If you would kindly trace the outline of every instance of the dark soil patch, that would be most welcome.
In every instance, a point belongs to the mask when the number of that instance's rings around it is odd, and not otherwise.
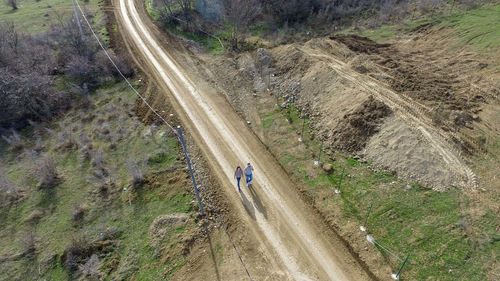
[[[343,35],[330,38],[344,44],[351,50],[360,54],[369,54],[369,59],[380,66],[387,75],[377,75],[380,73],[367,73],[367,74],[388,84],[393,91],[422,105],[428,107],[420,113],[427,115],[433,121],[435,126],[439,127],[445,132],[458,132],[465,128],[472,128],[472,123],[481,121],[476,117],[482,106],[487,103],[489,99],[495,95],[495,89],[487,86],[478,79],[474,77],[474,73],[484,68],[484,63],[470,53],[463,52],[459,54],[448,53],[442,50],[425,48],[416,42],[410,46],[404,44],[400,46],[385,44],[379,44],[367,38],[354,35]],[[482,145],[467,137],[459,141],[460,147],[464,152],[472,153],[485,149]],[[434,23],[429,23],[414,30],[414,32],[424,32],[432,27]],[[366,69],[355,69],[361,73],[366,73]]]
[[[333,132],[334,138],[332,145],[334,149],[350,152],[356,152],[362,150],[366,145],[371,136],[378,132],[379,126],[382,122],[384,118],[391,114],[392,110],[382,102],[377,100],[371,96],[351,113],[345,115]]]
[[[368,38],[356,35],[338,35],[330,37],[330,39],[342,43],[347,46],[350,50],[358,53],[373,54],[378,54],[382,51],[381,49],[390,47],[392,44],[380,44],[375,42]]]

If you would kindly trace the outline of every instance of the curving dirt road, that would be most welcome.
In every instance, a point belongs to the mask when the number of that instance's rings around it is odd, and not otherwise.
[[[370,280],[369,275],[349,252],[342,242],[337,239],[296,192],[294,184],[271,155],[221,95],[210,89],[201,81],[194,82],[186,70],[186,64],[191,63],[178,53],[174,44],[163,43],[156,28],[147,17],[142,2],[131,0],[115,0],[116,14],[121,32],[131,51],[147,73],[162,89],[177,109],[183,122],[188,128],[221,182],[221,187],[233,203],[234,210],[250,230],[249,234],[258,242],[260,251],[270,262],[267,266],[266,272],[284,272],[278,280]],[[233,168],[251,161],[256,170],[253,188],[243,188],[243,192],[239,193],[234,189]],[[250,264],[249,273],[258,275],[257,269]]]

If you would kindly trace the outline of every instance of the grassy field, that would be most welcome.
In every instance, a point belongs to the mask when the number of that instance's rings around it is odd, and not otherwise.
[[[37,156],[32,153],[3,151],[0,164],[8,178],[22,190],[24,200],[9,207],[0,207],[0,257],[12,257],[26,248],[26,235],[33,234],[35,253],[25,257],[9,259],[1,265],[0,280],[69,280],[70,276],[64,261],[64,253],[74,241],[83,241],[100,260],[96,266],[104,279],[164,280],[184,263],[184,256],[180,255],[165,262],[159,262],[162,252],[161,248],[167,245],[172,249],[183,246],[178,240],[195,228],[194,220],[189,219],[184,226],[170,230],[156,247],[148,231],[154,219],[161,215],[176,214],[190,214],[192,197],[186,187],[184,171],[175,169],[182,164],[176,160],[179,152],[175,138],[164,135],[165,130],[143,125],[133,113],[136,99],[125,84],[118,84],[109,88],[99,90],[92,96],[94,103],[90,108],[72,110],[59,120],[48,126],[52,133],[45,130],[23,132],[26,152],[34,148],[35,134],[42,134],[43,151],[53,159],[58,173],[57,183],[50,190],[38,190]],[[145,185],[134,186],[131,182],[130,162],[137,163],[145,177]],[[93,152],[88,160],[85,148],[70,145],[72,136],[84,143],[87,135]],[[80,267],[87,262],[90,252],[80,257]],[[104,179],[99,179],[100,169],[106,170]],[[77,214],[78,209],[83,211],[80,219]],[[160,171],[170,169],[168,173]]]
[[[445,19],[442,24],[447,27],[451,27],[454,31],[449,35],[458,39],[456,42],[456,47],[471,46],[477,51],[481,53],[494,54],[498,56],[498,52],[500,49],[500,5],[487,8],[482,8],[466,12],[456,14]]]
[[[500,256],[500,244],[499,240],[500,218],[495,211],[495,204],[483,206],[478,210],[476,204],[464,191],[453,189],[443,192],[437,192],[423,187],[416,183],[398,179],[389,172],[371,170],[369,163],[361,162],[344,154],[336,153],[329,155],[320,152],[321,144],[313,139],[306,123],[302,144],[297,141],[304,121],[298,118],[298,114],[292,105],[291,110],[264,112],[261,117],[265,134],[266,143],[282,165],[289,172],[302,184],[303,192],[315,202],[315,206],[329,219],[336,222],[343,231],[343,235],[351,237],[360,234],[359,227],[367,222],[365,226],[377,241],[401,259],[410,253],[410,258],[401,276],[401,280],[493,280],[494,269],[497,265],[494,257]],[[395,272],[400,264],[396,258],[391,256],[381,249],[374,246],[368,250],[375,255]],[[328,173],[312,164],[319,156],[322,162],[333,164],[333,172]],[[371,203],[372,207],[371,215],[366,219]],[[335,193],[336,188],[341,194]]]
[[[38,1],[32,0],[18,0],[18,9],[14,10],[2,2],[0,6],[0,23],[12,22],[18,31],[29,33],[40,33],[46,31],[50,26],[50,25],[62,20],[64,21],[72,17],[74,13],[71,0],[42,0]],[[89,0],[88,2],[80,1],[79,2],[82,7],[95,15],[94,22],[99,23],[103,20],[103,13],[99,10],[99,5],[105,2],[102,0]]]
[[[405,22],[397,25],[385,25],[375,29],[366,29],[362,31],[362,35],[370,38],[375,41],[380,42],[387,41],[399,35],[404,34],[423,24],[433,23],[435,30],[445,28],[450,30],[448,37],[456,42],[451,47],[461,48],[466,46],[472,47],[474,51],[487,55],[497,56],[500,49],[500,5],[494,5],[466,11],[462,10],[456,10],[450,15],[445,15]]]

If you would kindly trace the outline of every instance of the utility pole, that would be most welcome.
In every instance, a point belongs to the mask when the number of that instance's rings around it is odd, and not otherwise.
[[[193,185],[195,190],[195,194],[198,201],[201,214],[201,216],[204,216],[204,212],[203,205],[200,198],[199,193],[196,182],[193,172],[191,164],[191,161],[187,152],[187,149],[184,140],[181,128],[181,126],[178,126],[177,129],[178,135],[180,139],[185,155],[187,162]]]
[[[73,8],[74,8],[75,18],[76,21],[78,26],[80,35],[83,40],[83,32],[79,18],[75,2],[75,0],[72,0]]]

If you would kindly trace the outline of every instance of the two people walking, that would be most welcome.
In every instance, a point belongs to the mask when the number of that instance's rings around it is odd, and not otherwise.
[[[252,184],[253,177],[253,173],[254,169],[252,165],[249,163],[248,163],[244,170],[244,172],[246,179],[246,186],[249,186],[247,185]],[[241,191],[240,186],[240,181],[243,175],[243,171],[240,166],[237,166],[234,176],[234,177],[237,181],[238,191]]]

